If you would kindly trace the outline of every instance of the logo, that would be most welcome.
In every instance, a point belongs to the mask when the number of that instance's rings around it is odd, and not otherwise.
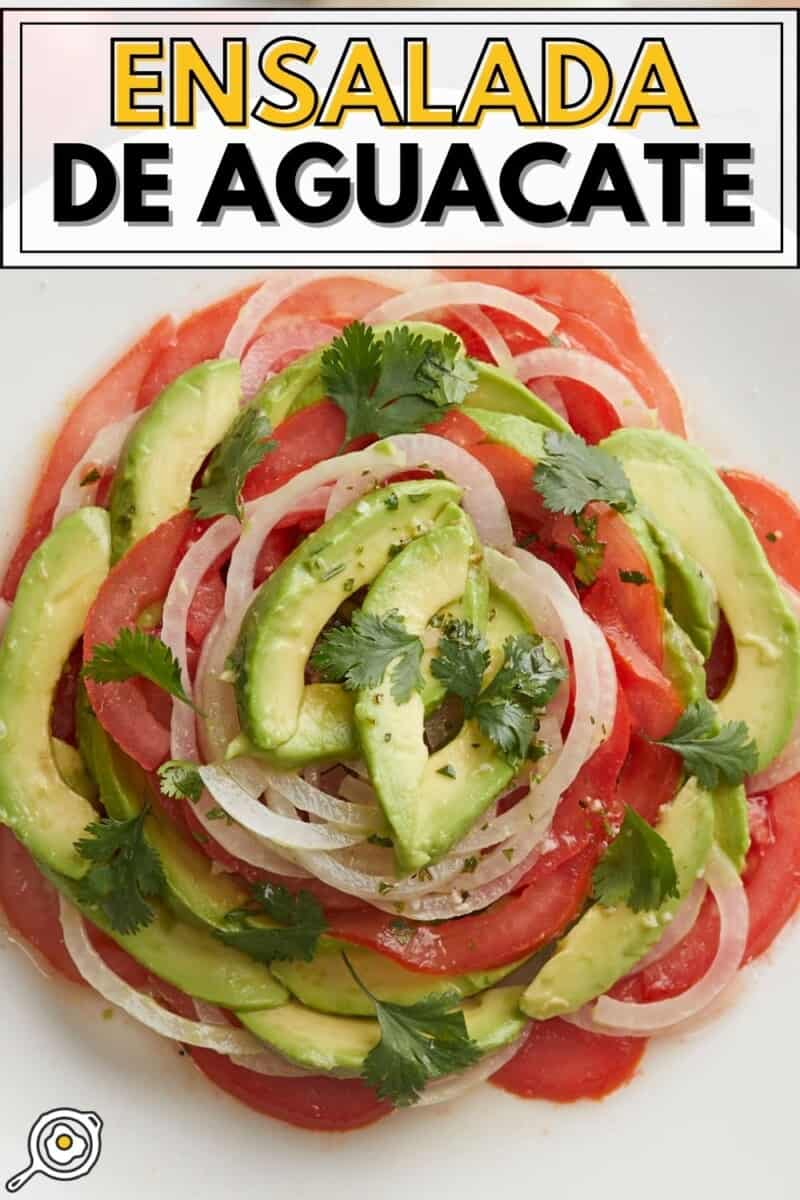
[[[25,1168],[8,1179],[5,1185],[7,1192],[15,1193],[37,1174],[42,1174],[49,1179],[67,1181],[85,1176],[93,1169],[100,1156],[102,1121],[96,1113],[67,1108],[57,1108],[44,1113],[36,1120],[28,1135],[29,1161]]]

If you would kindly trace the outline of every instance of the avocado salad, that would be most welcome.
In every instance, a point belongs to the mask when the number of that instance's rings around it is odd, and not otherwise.
[[[26,528],[4,576],[0,663],[0,898],[10,926],[58,971],[179,1046],[211,1081],[257,1111],[312,1130],[352,1130],[407,1106],[444,1102],[486,1079],[516,1095],[565,1101],[604,1095],[633,1077],[649,1038],[696,1028],[732,1001],[741,968],[768,947],[800,901],[800,627],[798,617],[800,510],[771,483],[742,471],[721,471],[687,436],[676,390],[640,336],[628,302],[610,277],[592,270],[506,271],[281,271],[184,319],[160,319],[79,402],[60,432],[30,503]]]

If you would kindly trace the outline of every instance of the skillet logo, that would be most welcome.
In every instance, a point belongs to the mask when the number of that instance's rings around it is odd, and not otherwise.
[[[102,1121],[96,1113],[67,1108],[57,1108],[41,1114],[30,1130],[28,1138],[29,1163],[24,1168],[6,1181],[5,1188],[10,1193],[16,1193],[38,1173],[52,1180],[69,1181],[88,1175],[98,1161],[101,1150]]]
[[[95,25],[89,13],[48,22],[5,14],[20,27],[20,138],[6,138],[11,155],[21,145],[19,221],[6,221],[6,249],[16,233],[19,256],[70,255],[64,266],[101,254],[111,261],[178,261],[185,255],[286,265],[288,255],[380,265],[481,264],[574,261],[644,265],[670,253],[669,265],[756,255],[751,265],[791,265],[796,247],[793,215],[796,197],[797,13],[754,15],[713,10],[679,15],[600,11],[592,19],[539,9],[498,21],[496,14],[473,10],[394,17],[391,11],[366,14],[265,12],[251,22],[216,15],[212,25],[166,13],[143,22]],[[37,176],[26,155],[35,125],[24,104],[52,87]],[[60,94],[71,89],[55,74],[80,61],[81,77],[70,80],[97,127],[61,115]],[[58,30],[58,54],[47,52]]]

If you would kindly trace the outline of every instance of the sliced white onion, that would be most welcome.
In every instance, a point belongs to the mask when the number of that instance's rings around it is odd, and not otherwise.
[[[659,940],[637,964],[629,974],[634,975],[661,960],[690,933],[697,920],[706,896],[707,886],[704,880],[697,880],[689,894],[680,906]]]
[[[482,338],[498,367],[513,378],[516,377],[516,366],[514,358],[505,339],[489,316],[478,307],[472,305],[459,307],[456,312],[463,322]]]
[[[250,346],[241,362],[241,390],[244,401],[252,399],[266,380],[274,374],[274,365],[291,354],[296,357],[314,350],[330,342],[339,332],[337,327],[313,320],[299,319],[275,326],[259,337]]]
[[[329,823],[367,835],[384,828],[385,823],[380,810],[376,804],[351,803],[328,794],[299,776],[281,773],[267,769],[263,773],[263,785],[266,790],[277,792],[292,804],[295,808],[313,815]]]
[[[402,320],[439,309],[463,306],[483,306],[510,313],[546,337],[554,331],[558,324],[558,318],[530,298],[492,284],[473,281],[436,283],[408,290],[383,302],[363,316],[365,323],[374,325]]]
[[[90,986],[106,1000],[124,1010],[128,1015],[162,1036],[190,1045],[198,1046],[225,1054],[249,1055],[262,1053],[264,1046],[247,1031],[191,1020],[169,1012],[150,997],[138,992],[111,970],[92,946],[80,913],[60,895],[59,899],[61,924],[65,944],[77,970]]]
[[[291,1063],[275,1052],[260,1044],[260,1049],[256,1052],[245,1054],[229,1054],[230,1062],[262,1075],[285,1078],[307,1076],[312,1073]],[[223,1010],[199,1000],[193,1000],[194,1006],[199,1020],[209,1025],[226,1026],[230,1028]]]
[[[298,291],[318,281],[337,278],[361,280],[378,284],[396,290],[423,285],[436,276],[429,270],[377,270],[353,268],[323,269],[275,270],[270,272],[262,285],[243,305],[228,335],[220,356],[222,358],[241,358],[265,319],[282,303]]]
[[[128,416],[101,429],[92,441],[82,457],[70,473],[62,487],[58,503],[53,516],[53,526],[57,524],[65,517],[80,508],[94,503],[99,481],[82,485],[82,481],[94,469],[102,475],[107,470],[116,468],[122,448],[128,435],[141,416],[141,412],[134,412]]]
[[[460,1073],[445,1076],[428,1083],[414,1107],[427,1106],[448,1102],[470,1090],[489,1079],[514,1057],[521,1045],[521,1037],[511,1043],[490,1054],[486,1054],[475,1064]]]
[[[790,779],[800,771],[800,715],[798,715],[786,745],[769,765],[748,779],[746,785],[749,796],[768,791]],[[781,586],[796,615],[800,618],[800,594],[787,581],[780,579]]]
[[[205,765],[198,769],[205,786],[219,806],[240,826],[255,836],[289,849],[324,850],[340,849],[355,844],[364,839],[364,833],[351,833],[284,817],[274,812],[251,794],[243,785],[242,772],[247,766],[246,760],[236,760],[226,765]]]
[[[225,612],[229,621],[239,623],[254,593],[254,576],[257,559],[265,539],[278,522],[289,513],[299,501],[306,499],[324,485],[354,473],[379,471],[386,467],[391,472],[402,470],[405,465],[404,455],[385,441],[373,447],[321,462],[299,473],[280,488],[247,505],[245,527],[231,559],[226,587]]]
[[[192,699],[192,687],[187,664],[187,624],[189,609],[198,586],[214,562],[240,537],[239,521],[234,516],[225,516],[209,527],[200,539],[191,546],[178,565],[163,606],[161,639],[170,649],[180,665],[183,688],[188,697]],[[173,704],[171,722],[171,753],[173,758],[193,760],[196,756],[195,712],[191,707],[176,699]]]
[[[390,446],[403,457],[406,468],[427,467],[440,470],[464,490],[463,507],[474,523],[482,544],[505,549],[514,544],[514,535],[505,502],[490,472],[463,448],[435,435],[421,433],[396,435],[378,444]],[[397,467],[386,461],[368,475],[361,470],[351,472],[349,476],[341,476],[331,494],[326,513],[326,521],[370,490],[379,482],[396,472]]]
[[[548,405],[551,409],[569,423],[569,415],[560,390],[553,380],[545,376],[536,381],[536,386],[532,389],[538,398]]]
[[[653,428],[656,422],[655,412],[647,406],[641,396],[623,373],[603,360],[585,351],[550,347],[528,351],[515,359],[519,377],[529,383],[543,377],[561,377],[575,380],[595,389],[611,404],[623,425]]]
[[[606,996],[600,997],[591,1011],[591,1018],[599,1031],[618,1036],[653,1036],[668,1030],[675,1030],[708,1008],[734,979],[739,968],[747,941],[749,925],[749,910],[746,892],[737,871],[726,854],[715,846],[711,850],[705,871],[705,878],[718,906],[720,921],[720,939],[715,957],[708,971],[698,982],[684,992],[672,998],[641,1004],[618,1001]]]

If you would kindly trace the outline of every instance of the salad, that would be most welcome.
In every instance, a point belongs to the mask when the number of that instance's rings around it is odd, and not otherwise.
[[[81,399],[62,427],[29,504],[26,527],[4,576],[0,657],[0,895],[9,926],[65,978],[85,985],[182,1049],[214,1084],[259,1112],[308,1129],[350,1130],[410,1105],[440,1103],[485,1080],[520,1096],[565,1101],[606,1095],[632,1078],[649,1039],[701,1027],[736,996],[743,967],[766,950],[800,902],[800,509],[763,478],[717,468],[687,436],[678,394],[639,334],[629,304],[609,276],[590,270],[437,271],[281,271],[184,319],[160,319]]]

